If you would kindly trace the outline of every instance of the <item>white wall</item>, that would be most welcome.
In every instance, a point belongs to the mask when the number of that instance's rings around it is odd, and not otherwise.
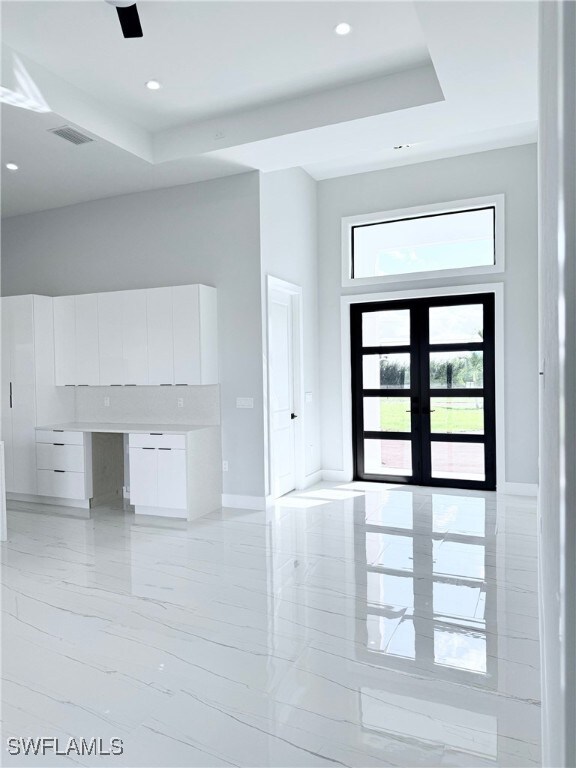
[[[319,266],[322,459],[324,470],[339,471],[343,469],[340,303],[341,294],[370,292],[367,288],[341,289],[341,217],[504,193],[506,209],[505,344],[506,483],[536,484],[538,480],[538,419],[537,225],[536,145],[526,145],[322,181],[318,185]],[[395,284],[392,289],[462,284],[462,278],[442,281],[435,280]],[[499,279],[482,277],[478,282],[484,283]],[[373,286],[371,292],[382,292],[383,286]]]
[[[264,316],[263,322],[265,330],[266,318],[266,276],[270,275],[298,285],[302,288],[304,345],[303,353],[304,375],[304,391],[312,393],[312,402],[304,402],[305,475],[309,477],[321,469],[320,421],[319,416],[319,342],[317,253],[316,182],[300,168],[260,175],[261,217],[262,288]]]
[[[2,228],[2,295],[34,293],[56,295],[198,283],[216,286],[218,290],[223,456],[229,463],[229,472],[224,474],[225,494],[263,497],[265,492],[263,430],[259,177],[256,172],[213,181],[110,198],[48,211],[5,219]],[[254,410],[235,409],[236,396],[254,397]]]

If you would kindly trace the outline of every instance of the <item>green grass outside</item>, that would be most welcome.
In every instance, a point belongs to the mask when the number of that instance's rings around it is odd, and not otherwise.
[[[441,406],[438,400],[432,399],[431,409],[435,412],[431,413],[431,427],[433,432],[444,433],[482,433],[484,416],[482,398],[455,398]],[[410,401],[403,398],[382,398],[380,407],[381,425],[382,430],[389,431],[410,431],[410,414],[405,411],[410,408]]]

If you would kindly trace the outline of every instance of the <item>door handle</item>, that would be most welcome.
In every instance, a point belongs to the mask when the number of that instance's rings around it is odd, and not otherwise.
[[[295,413],[291,413],[291,420],[293,420],[297,418],[297,415]]]

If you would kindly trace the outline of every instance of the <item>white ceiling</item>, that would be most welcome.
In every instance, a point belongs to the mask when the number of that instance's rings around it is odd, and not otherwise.
[[[21,91],[14,70],[18,61],[52,110],[44,114],[4,105],[2,111],[2,160],[17,162],[21,170],[12,174],[2,167],[2,209],[5,216],[50,208],[97,198],[218,177],[251,169],[270,170],[299,166],[318,179],[535,140],[537,105],[537,3],[523,1],[377,2],[218,2],[138,2],[144,39],[123,40],[114,9],[103,1],[31,2],[2,2],[2,86]],[[92,136],[95,142],[76,147],[46,132],[68,122]],[[352,35],[342,38],[333,34],[334,24],[344,20],[354,25]],[[153,77],[164,84],[159,92],[148,92],[143,83]],[[413,144],[408,150],[395,151],[394,144]]]
[[[6,2],[2,14],[2,41],[97,99],[106,102],[143,127],[152,131],[264,103],[429,63],[428,49],[412,3],[400,2],[170,2],[142,2],[138,4],[144,38],[127,40],[122,37],[115,9],[101,0],[90,2]],[[343,38],[332,33],[334,26],[344,18],[353,25],[355,33]],[[162,90],[152,94],[142,86],[150,79],[158,79],[164,86]]]

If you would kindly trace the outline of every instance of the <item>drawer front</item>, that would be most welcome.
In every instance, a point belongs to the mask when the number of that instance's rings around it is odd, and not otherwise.
[[[85,486],[85,474],[78,472],[59,472],[52,470],[39,470],[37,472],[37,486],[39,495],[71,499],[86,499]]]
[[[85,472],[85,463],[84,446],[80,445],[74,445],[42,443],[37,443],[36,448],[37,468],[43,470],[64,470],[76,472]]]
[[[140,447],[186,449],[186,439],[185,435],[155,434],[141,434],[131,433],[129,436],[129,446],[136,448]]]
[[[80,432],[53,430],[36,430],[36,443],[62,443],[68,445],[84,445],[84,433]]]

